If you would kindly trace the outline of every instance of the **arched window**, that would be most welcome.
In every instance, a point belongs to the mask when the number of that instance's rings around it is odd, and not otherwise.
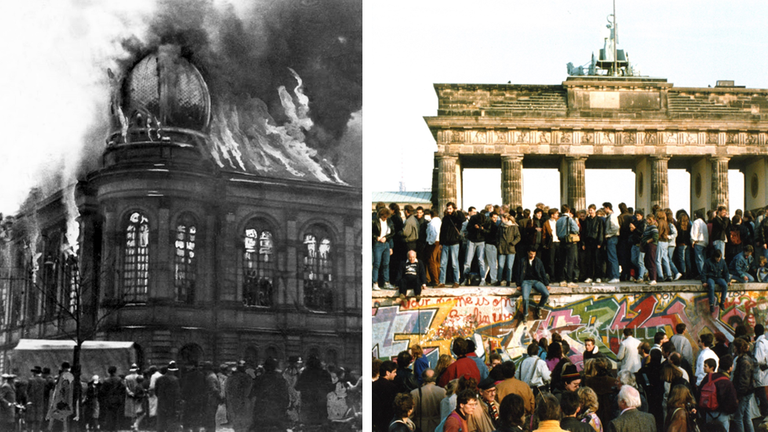
[[[195,289],[197,268],[196,249],[196,243],[197,233],[196,222],[190,214],[186,214],[178,219],[176,226],[174,264],[174,280],[176,301],[193,304],[195,300]]]
[[[130,214],[126,223],[123,260],[122,291],[122,300],[131,303],[139,303],[147,301],[149,266],[149,222],[146,216],[136,210]]]
[[[307,308],[324,311],[331,311],[333,307],[333,255],[332,242],[329,233],[323,227],[315,226],[305,233],[303,239],[303,262],[302,275],[304,290],[304,303]]]
[[[70,254],[64,259],[65,265],[65,270],[64,274],[65,280],[65,299],[63,299],[62,306],[65,305],[72,314],[76,313],[78,299],[80,295],[80,277],[78,260],[76,255]]]
[[[274,244],[272,232],[263,224],[254,220],[249,222],[245,229],[243,239],[244,244],[243,265],[243,303],[247,306],[273,306],[275,262],[274,253]]]

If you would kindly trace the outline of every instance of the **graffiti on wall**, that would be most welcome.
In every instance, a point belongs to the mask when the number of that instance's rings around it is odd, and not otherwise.
[[[450,341],[456,337],[472,338],[477,342],[479,354],[499,351],[503,357],[512,359],[522,356],[530,342],[557,332],[571,345],[571,358],[580,365],[584,339],[590,336],[594,338],[600,351],[615,361],[624,328],[634,328],[636,337],[651,344],[657,331],[662,330],[672,337],[677,323],[685,323],[688,329],[686,335],[695,348],[698,334],[720,331],[731,341],[736,326],[743,323],[753,326],[757,323],[764,323],[768,314],[768,294],[764,291],[735,291],[729,293],[725,308],[710,315],[706,292],[620,294],[598,295],[591,294],[551,295],[549,304],[542,312],[542,319],[522,322],[516,313],[523,299],[503,296],[471,294],[447,297],[424,297],[417,301],[411,298],[403,302],[393,299],[374,298],[372,308],[372,332],[373,356],[385,359],[393,358],[412,344],[420,344],[433,367],[441,354],[450,354]]]

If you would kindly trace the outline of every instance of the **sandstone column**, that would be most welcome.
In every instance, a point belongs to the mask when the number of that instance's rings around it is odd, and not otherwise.
[[[502,199],[502,203],[507,204],[513,209],[518,206],[522,206],[522,190],[523,186],[522,175],[522,155],[501,155],[502,167],[501,185]]]
[[[456,203],[457,199],[456,165],[458,160],[458,156],[444,155],[436,155],[438,172],[437,191],[437,204],[438,212],[442,212],[449,201]]]
[[[711,184],[711,209],[716,209],[719,205],[729,206],[729,200],[728,167],[729,157],[718,157],[720,156],[711,158],[712,173]]]
[[[663,209],[669,207],[668,173],[668,165],[669,157],[663,156],[651,157],[651,206],[658,205]]]
[[[566,164],[567,188],[567,204],[576,210],[586,210],[585,175],[585,167],[586,157],[582,156],[575,157],[569,156],[565,158]]]

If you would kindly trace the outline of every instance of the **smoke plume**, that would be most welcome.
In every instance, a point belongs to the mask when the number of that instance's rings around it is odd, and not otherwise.
[[[361,4],[360,0],[298,1],[260,1],[238,8],[230,4],[220,6],[209,0],[177,1],[162,0],[151,16],[146,33],[130,35],[121,42],[128,55],[120,63],[123,77],[137,61],[164,45],[175,45],[181,49],[181,55],[200,69],[211,93],[213,122],[211,126],[212,156],[222,167],[280,176],[301,177],[322,181],[360,183],[361,178],[337,172],[335,165],[351,165],[345,158],[361,158],[361,152],[341,152],[338,147],[349,126],[359,127],[359,123],[352,122],[352,114],[360,110],[362,99],[362,29]]]

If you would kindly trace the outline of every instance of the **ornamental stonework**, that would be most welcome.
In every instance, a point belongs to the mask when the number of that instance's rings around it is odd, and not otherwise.
[[[487,133],[484,131],[472,131],[470,132],[471,142],[474,143],[483,143],[483,144],[487,142]]]
[[[505,144],[509,142],[508,133],[509,132],[503,131],[495,131],[491,133],[493,138],[493,143],[500,144]]]
[[[718,144],[719,140],[719,134],[716,132],[707,132],[706,137],[706,144],[714,145]]]

